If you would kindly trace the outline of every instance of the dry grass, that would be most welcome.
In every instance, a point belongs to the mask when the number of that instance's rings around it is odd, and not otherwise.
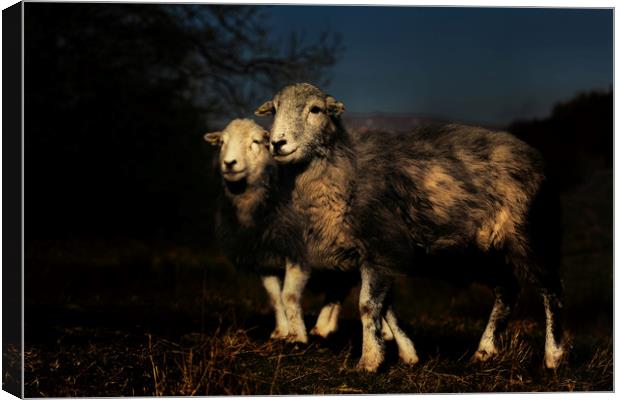
[[[502,339],[503,353],[485,364],[469,361],[474,349],[479,326],[455,319],[408,330],[417,341],[422,362],[412,367],[399,364],[395,346],[389,343],[386,363],[377,374],[359,373],[354,367],[360,353],[357,321],[345,321],[342,331],[329,341],[315,340],[308,345],[296,346],[264,339],[268,326],[251,329],[222,325],[209,334],[196,333],[182,336],[174,341],[157,334],[132,335],[125,332],[83,329],[63,329],[54,343],[26,347],[26,396],[35,396],[220,395],[264,394],[413,393],[580,391],[612,391],[613,373],[612,342],[579,340],[574,344],[569,361],[557,371],[546,371],[542,366],[542,336],[528,333],[521,323],[512,324]]]
[[[611,191],[594,194],[589,187],[564,199],[566,233],[563,274],[566,290],[566,314],[572,346],[568,362],[555,372],[542,368],[544,319],[539,297],[525,292],[502,343],[505,351],[498,357],[484,364],[470,362],[492,305],[492,294],[488,289],[477,286],[458,288],[439,282],[416,279],[399,282],[396,293],[396,306],[406,331],[415,342],[421,361],[414,367],[399,365],[396,347],[389,343],[386,362],[377,374],[360,373],[353,368],[360,354],[361,331],[354,294],[344,305],[340,331],[328,341],[313,340],[308,346],[294,346],[268,340],[273,322],[267,299],[256,276],[235,270],[219,254],[180,247],[173,243],[167,245],[126,242],[34,242],[28,244],[26,256],[26,314],[25,395],[30,397],[69,396],[279,394],[444,393],[467,392],[613,391],[613,350],[612,333],[613,283],[612,222]],[[314,323],[322,298],[308,291],[304,296],[307,327]],[[5,366],[19,362],[17,349],[5,349]],[[10,384],[15,377],[6,374],[4,384]]]

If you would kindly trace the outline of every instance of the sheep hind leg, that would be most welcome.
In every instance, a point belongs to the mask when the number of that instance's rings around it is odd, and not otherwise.
[[[566,345],[563,341],[562,317],[563,301],[563,287],[557,269],[553,267],[559,265],[557,258],[552,258],[548,255],[542,259],[542,264],[532,266],[530,270],[530,277],[533,283],[537,285],[544,304],[546,329],[545,332],[545,345],[544,366],[549,369],[556,369],[567,356],[567,350]]]
[[[307,343],[308,339],[305,326],[301,304],[301,297],[310,274],[308,269],[287,260],[286,265],[286,271],[282,296],[288,324],[288,332],[287,341],[293,343]]]
[[[488,360],[497,355],[499,351],[497,345],[499,334],[504,331],[507,325],[508,319],[514,307],[519,288],[518,284],[515,277],[511,276],[501,285],[494,287],[495,299],[494,305],[484,332],[481,339],[477,350],[474,355],[473,360],[483,362]]]
[[[561,315],[563,306],[562,301],[563,293],[559,277],[553,277],[550,284],[543,285],[541,292],[545,310],[546,321],[545,344],[545,350],[544,363],[546,368],[553,369],[557,368],[566,356],[565,346],[562,342],[562,337],[563,333],[561,323]]]
[[[362,355],[357,365],[357,369],[371,372],[375,372],[383,361],[384,357],[384,341],[381,334],[381,326],[384,301],[392,283],[390,278],[386,277],[375,269],[364,264],[361,268],[361,286],[359,298],[359,308],[363,331],[362,350]]]
[[[275,313],[275,320],[276,326],[270,337],[277,340],[285,339],[288,335],[288,321],[286,316],[285,309],[281,294],[281,284],[279,276],[261,276],[262,283],[266,290]]]

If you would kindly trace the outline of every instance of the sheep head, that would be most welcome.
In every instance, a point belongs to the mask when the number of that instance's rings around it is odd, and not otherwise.
[[[308,83],[300,83],[287,86],[275,95],[273,99],[266,102],[254,111],[257,116],[274,115],[274,119],[270,135],[270,151],[276,161],[280,163],[296,163],[312,158],[316,152],[324,148],[332,139],[333,135],[337,129],[336,122],[344,110],[343,103],[326,94],[318,88]]]
[[[220,146],[219,165],[222,176],[227,182],[235,182],[246,179],[249,184],[256,182],[261,177],[267,166],[272,160],[268,149],[269,143],[268,134],[264,129],[252,120],[244,119],[235,119],[229,123],[223,131],[204,134],[204,140],[215,146]]]

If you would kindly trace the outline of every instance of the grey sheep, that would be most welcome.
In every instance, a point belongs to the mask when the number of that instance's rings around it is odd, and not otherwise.
[[[519,282],[530,282],[540,290],[546,314],[545,366],[555,369],[565,355],[559,319],[562,306],[562,287],[557,271],[559,263],[559,241],[550,228],[556,222],[557,210],[543,173],[543,164],[538,152],[510,134],[457,125],[429,126],[407,134],[376,133],[352,136],[344,128],[340,118],[344,105],[311,84],[288,85],[256,110],[257,115],[274,115],[270,138],[270,151],[288,177],[281,185],[289,188],[291,206],[302,233],[300,243],[291,246],[305,246],[305,260],[299,260],[303,273],[336,265],[341,268],[360,271],[362,281],[359,306],[363,329],[363,346],[358,368],[375,372],[384,359],[384,342],[379,334],[381,317],[387,320],[398,344],[401,359],[410,365],[419,361],[413,344],[396,323],[389,296],[394,276],[402,273],[435,276],[458,280],[479,280],[494,288],[495,303],[475,356],[483,362],[497,353],[497,335],[505,325],[518,293]],[[464,256],[471,261],[464,267]]]

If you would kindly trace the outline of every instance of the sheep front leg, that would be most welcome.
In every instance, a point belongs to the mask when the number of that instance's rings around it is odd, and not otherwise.
[[[281,340],[287,337],[289,332],[287,316],[286,316],[284,304],[282,300],[282,294],[280,278],[277,276],[261,276],[262,283],[266,290],[275,313],[275,320],[276,326],[270,337],[273,339]]]
[[[382,320],[382,336],[385,342],[386,341],[390,341],[394,340],[394,336],[390,327],[388,323],[384,317]]]
[[[382,335],[382,313],[384,300],[390,288],[391,283],[390,279],[384,276],[371,267],[363,265],[361,269],[361,287],[359,299],[359,307],[363,331],[362,355],[357,365],[358,369],[370,372],[375,372],[383,361],[384,357],[384,341]]]
[[[389,330],[392,335],[392,338],[396,341],[401,361],[406,364],[411,365],[418,363],[419,359],[414,345],[412,341],[400,327],[398,324],[396,316],[391,304],[387,309],[383,323],[383,329]],[[385,334],[383,336],[385,340]]]
[[[294,343],[307,343],[308,341],[305,324],[303,318],[303,313],[301,305],[301,296],[310,274],[309,270],[306,268],[287,260],[286,265],[286,272],[282,294],[286,315],[288,322],[288,335],[286,341]]]
[[[497,342],[500,333],[505,330],[510,315],[515,304],[519,288],[514,276],[510,279],[494,288],[495,300],[492,311],[476,352],[473,359],[475,361],[486,361],[490,359],[498,353]]]
[[[318,318],[315,325],[310,332],[310,334],[319,336],[326,338],[331,334],[337,331],[338,327],[338,322],[342,304],[353,286],[358,282],[359,275],[350,273],[333,273],[329,278],[333,277],[333,281],[323,283],[326,289],[325,296],[325,303],[319,314]]]

